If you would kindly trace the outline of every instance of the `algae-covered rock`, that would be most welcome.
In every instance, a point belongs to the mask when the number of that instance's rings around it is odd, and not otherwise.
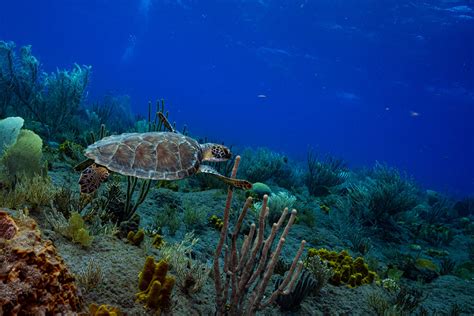
[[[11,146],[15,143],[17,139],[21,129],[24,123],[24,119],[20,117],[10,117],[0,120],[0,157],[2,156],[7,148]]]

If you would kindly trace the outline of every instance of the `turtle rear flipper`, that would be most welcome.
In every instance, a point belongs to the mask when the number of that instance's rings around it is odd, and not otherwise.
[[[252,188],[252,184],[249,182],[245,180],[238,179],[234,179],[227,177],[224,176],[219,173],[213,168],[207,165],[200,165],[199,170],[200,173],[204,173],[209,174],[219,179],[229,185],[233,187],[242,189],[246,190],[250,190]]]
[[[106,181],[109,177],[109,173],[107,169],[101,166],[99,166],[93,163],[85,169],[82,172],[79,180],[80,190],[81,193],[89,194],[93,193],[98,189],[102,182]]]

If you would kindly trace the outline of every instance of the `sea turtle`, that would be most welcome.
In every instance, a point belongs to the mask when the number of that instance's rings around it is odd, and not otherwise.
[[[97,190],[101,183],[107,179],[110,171],[129,176],[146,179],[159,180],[175,180],[182,179],[197,173],[205,173],[216,177],[233,187],[245,189],[252,189],[252,184],[247,181],[225,177],[208,165],[200,164],[204,161],[219,162],[228,160],[231,156],[230,149],[222,145],[212,143],[200,144],[192,138],[176,132],[162,113],[158,113],[165,126],[171,131],[167,132],[126,133],[106,137],[88,146],[85,153],[88,159],[75,167],[77,171],[82,171],[79,182],[82,193],[92,193]]]

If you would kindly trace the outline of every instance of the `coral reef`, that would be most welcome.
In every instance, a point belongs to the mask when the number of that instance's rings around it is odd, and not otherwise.
[[[139,276],[139,283],[138,287],[140,291],[136,296],[139,301],[144,302],[147,307],[161,312],[169,309],[171,305],[171,293],[175,283],[175,279],[173,276],[167,275],[169,266],[167,260],[161,260],[156,263],[153,257],[147,257],[144,267]]]
[[[317,256],[327,262],[328,266],[334,271],[329,281],[330,283],[337,286],[340,285],[345,284],[350,287],[355,287],[366,284],[372,283],[377,277],[376,272],[370,270],[362,257],[352,258],[347,251],[342,251],[339,253],[325,249],[321,249],[309,248],[306,261],[307,263],[310,257]]]
[[[0,282],[0,315],[39,315],[68,314],[81,310],[81,301],[75,283],[74,277],[68,270],[63,261],[58,255],[55,248],[50,241],[43,241],[35,221],[30,218],[24,216],[20,219],[14,219],[19,230],[12,236],[14,229],[10,228],[5,230],[10,239],[0,238]],[[11,218],[1,212],[2,227],[11,227]]]

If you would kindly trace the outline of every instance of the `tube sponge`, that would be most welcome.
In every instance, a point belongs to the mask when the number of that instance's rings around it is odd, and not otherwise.
[[[156,263],[153,257],[149,256],[146,260],[142,271],[139,275],[139,282],[138,287],[140,291],[136,296],[139,301],[144,302],[147,307],[157,310],[167,310],[171,305],[171,294],[175,283],[175,279],[173,276],[167,275],[169,267],[167,260],[161,260]]]
[[[144,238],[144,233],[143,229],[141,229],[136,232],[130,231],[129,232],[127,235],[127,240],[132,244],[136,246],[139,246],[143,240]]]

